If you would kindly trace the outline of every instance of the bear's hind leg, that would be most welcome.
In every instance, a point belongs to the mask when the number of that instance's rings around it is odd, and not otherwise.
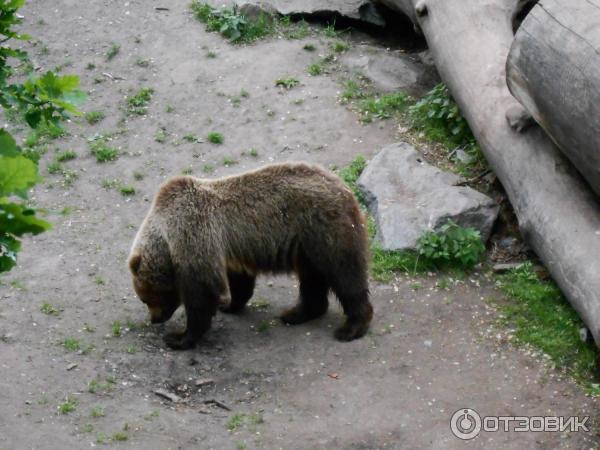
[[[242,310],[253,295],[255,284],[255,276],[244,273],[236,272],[228,272],[227,276],[231,298],[230,304],[225,306],[220,307],[220,311],[227,313],[235,313]]]
[[[304,258],[300,258],[297,269],[300,285],[300,289],[299,301],[297,305],[287,310],[281,315],[281,319],[284,323],[292,325],[299,324],[319,317],[325,314],[328,308],[328,300],[327,298],[330,287],[325,276],[318,271]]]

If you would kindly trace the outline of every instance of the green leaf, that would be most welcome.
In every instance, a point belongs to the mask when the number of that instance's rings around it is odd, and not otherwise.
[[[20,236],[27,233],[36,234],[49,230],[52,225],[43,220],[36,217],[34,210],[23,205],[14,203],[0,203],[0,229],[9,234]]]
[[[34,162],[22,155],[14,156],[0,156],[0,197],[4,197],[15,194],[25,199],[27,198],[27,191],[39,181],[39,178],[37,166]]]
[[[14,139],[7,131],[0,129],[0,157],[13,157],[19,155],[21,152]],[[0,173],[4,170],[0,167]]]
[[[32,128],[36,128],[39,124],[42,118],[42,112],[38,109],[32,109],[34,110],[27,111],[24,116],[25,119],[28,125]]]
[[[6,234],[0,233],[0,273],[5,272],[9,270],[16,265],[17,253],[20,249],[21,245],[19,241],[13,237]]]

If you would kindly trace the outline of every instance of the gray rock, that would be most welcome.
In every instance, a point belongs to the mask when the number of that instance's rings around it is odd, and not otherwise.
[[[458,162],[465,164],[469,164],[473,162],[474,161],[474,157],[466,152],[465,150],[461,149],[457,149],[455,153],[455,160]]]
[[[413,147],[406,143],[396,143],[386,147],[375,156],[358,180],[358,187],[363,192],[367,205],[377,224],[377,239],[384,249],[393,250],[415,249],[418,238],[427,230],[436,229],[451,219],[463,227],[471,227],[480,231],[483,241],[487,240],[498,214],[499,207],[491,198],[469,187],[457,186],[461,179],[454,174],[442,171],[427,163]]]
[[[328,16],[335,13],[348,18],[358,20],[379,26],[385,25],[385,20],[369,0],[334,0],[325,2],[321,0],[280,0],[250,1],[245,0],[242,2],[237,2],[238,5],[245,4],[255,4],[268,11],[275,11],[282,15],[317,15]]]
[[[274,21],[274,17],[277,15],[277,11],[270,4],[260,1],[255,2],[244,2],[238,3],[238,9],[241,14],[245,16],[248,21],[256,22],[260,19],[264,20],[271,25]]]
[[[402,91],[414,96],[420,97],[439,83],[439,77],[435,67],[423,64],[418,57],[395,51],[389,51],[383,48],[366,45],[359,45],[353,47],[340,57],[340,62],[349,70],[361,73],[372,81],[375,88],[383,92]]]

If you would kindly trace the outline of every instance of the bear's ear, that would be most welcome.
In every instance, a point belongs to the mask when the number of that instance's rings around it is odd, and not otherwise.
[[[129,267],[133,275],[137,275],[140,267],[141,261],[141,255],[138,253],[136,253],[130,257],[129,262]]]

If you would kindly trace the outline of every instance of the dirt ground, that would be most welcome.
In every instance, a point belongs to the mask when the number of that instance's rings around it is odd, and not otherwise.
[[[501,296],[489,278],[476,274],[443,290],[436,288],[437,275],[414,279],[402,275],[390,283],[372,282],[372,299],[376,312],[371,334],[350,344],[335,341],[331,332],[343,318],[336,304],[324,318],[296,327],[283,326],[275,317],[296,299],[295,279],[262,277],[252,306],[239,316],[218,315],[201,345],[193,351],[170,352],[161,341],[164,330],[183,325],[181,314],[164,326],[146,326],[146,310],[133,293],[125,261],[133,238],[158,184],[188,168],[196,176],[226,176],[273,161],[307,160],[341,168],[359,154],[369,157],[401,135],[392,120],[359,125],[356,114],[338,102],[341,72],[309,77],[307,67],[328,52],[329,39],[318,33],[298,41],[274,37],[249,46],[231,46],[217,34],[210,34],[188,13],[188,2],[33,0],[24,8],[25,30],[43,42],[28,48],[36,64],[46,69],[70,61],[65,73],[78,73],[89,96],[83,110],[104,110],[107,118],[92,126],[79,119],[68,125],[69,135],[52,143],[40,166],[46,180],[35,191],[34,204],[49,209],[53,231],[25,240],[18,267],[0,280],[0,449],[85,448],[104,445],[141,449],[308,449],[493,448],[514,449],[597,448],[600,442],[596,433],[483,433],[472,441],[460,441],[449,431],[452,413],[468,406],[483,415],[596,416],[599,403],[525,352],[504,345],[490,324],[497,314],[483,300]],[[112,142],[122,151],[117,161],[99,164],[89,152],[87,139],[119,130]],[[53,160],[55,148],[75,150],[78,158],[63,165],[79,175],[72,185],[64,185],[61,175],[47,175],[46,166]],[[155,91],[146,116],[126,116],[124,96],[145,86]],[[274,86],[276,78],[297,77],[301,84],[288,91]],[[108,183],[134,185],[136,194],[126,197]],[[219,146],[205,141],[208,131],[222,132],[225,141]],[[105,54],[114,42],[121,45],[119,55],[107,62]],[[45,314],[39,310],[44,302],[58,307],[58,314]],[[70,351],[63,345],[65,339],[76,339],[81,351]],[[175,402],[156,395],[158,389],[178,396]],[[74,410],[65,414],[57,408],[68,399]],[[192,133],[204,142],[188,142],[182,137]],[[317,46],[316,53],[302,50],[306,42]],[[203,173],[205,165],[215,166],[214,173]],[[154,140],[161,127],[164,143]],[[150,60],[146,68],[136,63],[138,59]],[[238,163],[224,166],[226,156]]]

